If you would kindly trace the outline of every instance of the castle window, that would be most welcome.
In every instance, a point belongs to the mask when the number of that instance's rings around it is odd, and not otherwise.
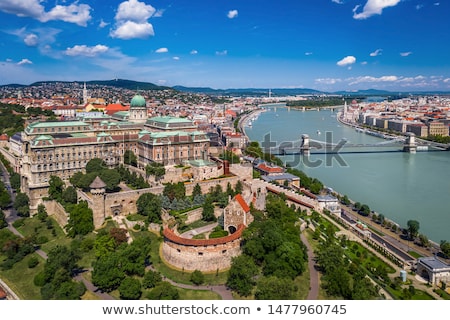
[[[222,250],[222,254],[225,254],[227,251],[228,250]]]
[[[181,250],[179,249],[176,250],[178,251],[176,252],[181,253]]]
[[[198,254],[199,256],[203,256],[203,252],[198,252]]]

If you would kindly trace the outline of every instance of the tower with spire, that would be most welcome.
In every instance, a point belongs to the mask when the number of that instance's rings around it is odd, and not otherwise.
[[[86,86],[86,82],[84,82],[83,93],[83,105],[86,105],[88,101],[88,95]]]

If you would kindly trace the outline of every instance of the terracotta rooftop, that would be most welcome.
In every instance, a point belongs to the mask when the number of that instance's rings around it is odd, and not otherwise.
[[[163,232],[165,239],[178,244],[189,246],[207,246],[223,244],[233,241],[241,237],[242,233],[245,228],[246,227],[242,224],[238,226],[238,229],[234,233],[224,237],[211,239],[195,239],[183,238],[175,234],[175,232],[169,228],[165,228]]]
[[[235,197],[235,198],[240,205],[244,211],[246,213],[250,211],[250,208],[249,207],[243,198],[241,194],[237,194]]]

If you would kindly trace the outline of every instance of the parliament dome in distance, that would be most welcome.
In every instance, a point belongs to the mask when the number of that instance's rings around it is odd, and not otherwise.
[[[136,94],[132,99],[130,104],[130,108],[145,108],[146,106],[146,102],[143,96]]]

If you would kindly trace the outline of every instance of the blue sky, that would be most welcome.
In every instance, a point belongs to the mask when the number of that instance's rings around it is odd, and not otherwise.
[[[216,88],[309,88],[328,91],[368,89],[372,88],[396,91],[450,90],[450,0],[257,0],[90,0],[0,0],[0,84],[18,83],[27,84],[42,80],[87,81],[119,78],[156,83],[169,86],[180,85],[196,87],[202,86]]]

